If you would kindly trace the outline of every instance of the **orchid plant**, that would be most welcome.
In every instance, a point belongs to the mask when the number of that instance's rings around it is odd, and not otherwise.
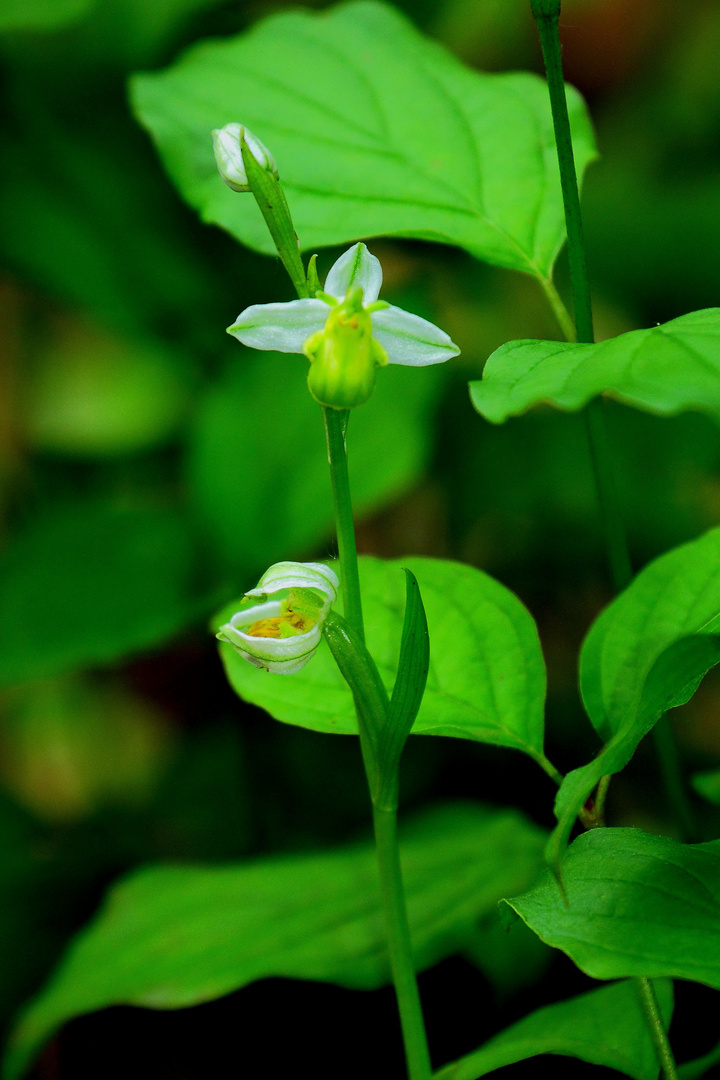
[[[54,983],[32,1004],[16,1031],[7,1077],[16,1080],[44,1038],[70,1015],[120,999],[175,1008],[280,972],[360,987],[394,983],[410,1080],[473,1080],[505,1065],[544,1053],[564,1054],[644,1080],[699,1077],[720,1059],[720,1047],[678,1069],[668,1034],[676,978],[720,989],[717,918],[720,895],[720,840],[700,840],[665,712],[689,699],[705,673],[720,660],[720,529],[657,558],[634,577],[609,453],[602,395],[663,415],[693,406],[720,414],[720,309],[690,313],[662,326],[595,342],[577,179],[595,151],[584,103],[564,82],[558,32],[560,0],[531,0],[546,68],[547,87],[531,76],[479,76],[422,39],[391,9],[376,3],[347,4],[328,14],[289,14],[236,43],[217,45],[215,86],[233,69],[236,81],[213,113],[215,160],[227,192],[209,165],[209,122],[188,149],[186,124],[167,102],[194,116],[203,97],[211,48],[185,59],[176,72],[143,77],[136,85],[136,106],[158,138],[182,191],[204,214],[263,251],[277,250],[298,298],[246,306],[227,331],[246,348],[302,355],[308,362],[307,389],[320,407],[330,472],[338,559],[276,563],[239,599],[226,606],[213,623],[229,680],[237,693],[285,723],[358,736],[373,817],[376,876],[369,875],[370,850],[298,869],[298,859],[250,878],[243,867],[209,885],[225,931],[232,924],[239,887],[272,881],[280,898],[270,911],[252,909],[253,946],[231,928],[233,963],[215,960],[196,977],[197,950],[182,952],[170,975],[163,965],[167,920],[145,918],[148,895],[171,897],[192,930],[197,878],[167,880],[154,870],[130,883],[69,957]],[[580,658],[580,691],[590,721],[603,746],[592,760],[562,775],[544,749],[545,669],[536,622],[514,593],[474,566],[410,556],[400,564],[358,556],[348,466],[353,413],[375,392],[377,370],[390,364],[419,367],[444,363],[461,352],[446,332],[422,317],[380,300],[381,264],[359,238],[383,234],[438,240],[536,280],[565,340],[508,342],[493,353],[469,393],[476,411],[494,424],[541,404],[584,411],[614,596],[587,634]],[[543,943],[566,953],[582,972],[609,984],[538,1010],[458,1060],[433,1070],[416,971],[468,943],[497,902],[508,932],[521,921]],[[411,733],[473,740],[526,754],[556,787],[555,827],[549,835],[517,814],[474,807],[432,817],[407,846],[412,855],[403,866],[397,821],[401,755]],[[325,42],[332,59],[321,72],[329,82],[343,48],[366,98],[323,114],[321,91],[300,100],[286,87],[283,116],[273,124],[268,102],[248,107],[251,126],[272,144],[272,151],[230,111],[236,99],[255,102],[262,59],[273,65],[272,94],[280,94],[282,63],[309,66],[294,44],[309,23],[297,40]],[[663,758],[663,781],[680,840],[604,824],[609,784],[651,731]],[[282,927],[290,890],[313,927],[265,966],[256,960],[264,927]],[[105,941],[130,940],[129,960],[109,992],[94,982]],[[295,227],[306,249],[353,240],[319,284],[315,254],[304,264]],[[574,318],[553,283],[554,260],[567,240]],[[293,151],[303,139],[323,148],[306,167]],[[398,42],[398,54],[367,62],[380,41]],[[396,61],[402,67],[389,96],[383,80]],[[352,225],[331,210],[338,201],[353,207]],[[324,161],[336,187],[322,189]],[[126,972],[139,955],[137,985]],[[364,915],[353,906],[364,889]],[[242,61],[228,66],[225,48]]]

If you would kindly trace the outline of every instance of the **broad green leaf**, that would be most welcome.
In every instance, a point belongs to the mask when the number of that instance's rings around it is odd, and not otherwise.
[[[0,10],[0,31],[33,30],[50,30],[74,21],[84,15],[93,5],[94,0],[3,0]]]
[[[647,1022],[635,983],[622,981],[537,1010],[499,1034],[478,1049],[435,1073],[435,1080],[474,1080],[506,1065],[543,1054],[555,1054],[579,1058],[584,1061],[613,1068],[638,1080],[657,1080],[659,1069],[656,1050],[648,1030]],[[673,1007],[673,990],[671,981],[659,980],[655,985],[666,1030],[669,1025]]]
[[[332,501],[321,415],[306,386],[307,362],[303,357],[270,353],[258,354],[233,344],[232,362],[225,377],[209,389],[200,404],[191,434],[188,473],[193,501],[208,530],[210,540],[227,563],[262,572],[275,560],[302,556],[327,536],[332,526]],[[431,410],[446,377],[442,367],[420,371],[390,365],[380,373],[374,397],[351,417],[350,473],[356,511],[363,514],[393,499],[419,478],[429,451]]]
[[[217,998],[260,978],[278,976],[327,981],[354,988],[376,988],[390,980],[374,847],[368,843],[319,854],[273,857],[246,864],[208,867],[165,866],[142,869],[115,887],[94,922],[77,938],[49,984],[30,1005],[14,1033],[6,1063],[4,1080],[16,1080],[49,1036],[70,1018],[120,1003],[157,1008],[179,1008]],[[515,811],[489,809],[476,804],[454,804],[425,813],[408,827],[401,842],[408,909],[417,966],[420,970],[461,949],[465,939],[472,936],[477,919],[491,910],[505,890],[527,887],[535,878],[542,858],[543,833]]]
[[[565,410],[578,410],[597,395],[606,394],[624,403],[663,415],[671,415],[689,409],[697,409],[720,418],[720,308],[711,308],[692,313],[646,330],[633,331],[596,344],[586,344],[533,340],[509,342],[494,352],[487,361],[482,379],[470,383],[471,399],[476,409],[489,421],[500,423],[541,403],[548,403]]]
[[[50,676],[86,664],[103,663],[133,651],[157,645],[189,623],[205,607],[192,587],[195,554],[188,528],[175,513],[147,508],[117,508],[105,503],[77,502],[45,512],[17,535],[0,562],[0,685]]]
[[[521,750],[542,763],[545,669],[534,620],[515,595],[493,579],[473,567],[449,561],[413,557],[389,562],[362,556],[360,566],[367,644],[388,690],[392,689],[398,665],[404,606],[404,567],[411,569],[418,579],[428,620],[430,640],[430,666],[425,695],[412,731],[416,734],[431,734],[471,739]],[[294,676],[273,675],[252,667],[228,645],[220,645],[229,680],[240,696],[266,709],[276,719],[319,731],[353,734],[358,732],[351,696],[324,642],[311,662]],[[237,607],[230,605],[216,617],[217,626],[228,619]]]
[[[581,807],[602,776],[618,772],[628,763],[639,743],[665,711],[689,700],[705,673],[720,661],[720,529],[714,529],[692,542],[663,555],[644,568],[627,589],[602,612],[587,635],[580,658],[580,680],[583,699],[591,721],[606,745],[591,763],[566,775],[557,797],[556,811],[559,821],[548,854],[556,862]]]
[[[273,16],[237,38],[198,45],[166,71],[134,77],[131,94],[137,114],[156,142],[169,173],[188,202],[209,222],[219,224],[252,248],[272,254],[271,241],[253,199],[233,194],[218,178],[210,142],[210,131],[235,120],[245,124],[273,151],[303,250],[379,235],[404,236],[457,245],[481,259],[547,279],[566,234],[547,91],[544,81],[530,74],[482,74],[469,69],[420,33],[393,8],[376,2],[347,3],[319,14],[292,12]],[[595,155],[591,126],[579,94],[567,90],[579,175]]]
[[[579,836],[569,847],[562,869],[567,905],[550,871],[530,892],[505,901],[544,942],[565,952],[583,972],[599,980],[639,976],[681,978],[720,988],[720,937],[717,924],[720,913],[720,840],[691,846],[636,829],[593,829]]]

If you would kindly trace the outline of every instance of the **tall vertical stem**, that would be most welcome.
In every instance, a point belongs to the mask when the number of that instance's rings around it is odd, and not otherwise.
[[[640,977],[636,981],[643,1008],[654,1045],[666,1080],[678,1080],[678,1073],[671,1047],[664,1026],[655,989],[651,980]]]
[[[531,5],[538,27],[550,98],[565,215],[577,342],[594,343],[594,329],[579,196],[563,73],[559,29],[560,0],[531,0]],[[590,451],[597,488],[606,550],[615,591],[621,591],[631,581],[632,573],[626,537],[619,506],[612,467],[609,457],[603,402],[597,399],[590,403],[585,412]],[[666,1080],[677,1080],[677,1073],[671,1048],[663,1026],[656,995],[651,980],[638,978],[637,983],[650,1031]],[[676,751],[672,747],[672,763],[676,781],[680,777]],[[668,768],[667,744],[664,764]]]
[[[565,215],[577,342],[592,343],[595,339],[579,194],[569,119],[558,30],[559,4],[537,2],[532,4],[537,23],[545,67],[552,113]],[[587,406],[585,413],[590,451],[598,494],[605,545],[615,591],[621,591],[629,582],[632,575],[626,537],[619,506],[608,446],[603,403],[597,398]]]
[[[432,1072],[425,1028],[413,961],[401,871],[397,833],[397,813],[395,809],[383,809],[374,805],[373,812],[375,834],[382,890],[390,961],[404,1040],[409,1080],[430,1080]]]
[[[364,628],[353,515],[349,481],[345,434],[350,411],[322,407],[331,480],[345,618],[364,641]]]

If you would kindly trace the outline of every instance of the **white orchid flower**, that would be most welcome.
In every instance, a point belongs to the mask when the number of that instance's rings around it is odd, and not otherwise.
[[[318,290],[315,297],[280,303],[253,305],[245,309],[228,331],[245,345],[256,349],[305,354],[311,362],[307,385],[320,404],[333,408],[346,409],[364,403],[373,391],[376,368],[389,363],[413,366],[423,366],[439,363],[457,355],[460,351],[447,334],[429,321],[377,299],[382,282],[381,264],[363,243],[356,243],[336,261],[327,275],[324,291]]]
[[[301,669],[313,656],[320,642],[323,622],[336,598],[339,585],[337,574],[325,564],[282,562],[270,567],[256,587],[245,594],[238,611],[217,633],[218,639],[232,645],[241,656],[255,666],[271,672],[291,674]]]

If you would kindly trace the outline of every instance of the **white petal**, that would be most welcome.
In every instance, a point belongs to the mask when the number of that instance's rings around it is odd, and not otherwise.
[[[332,296],[343,299],[351,285],[360,285],[363,289],[363,303],[366,305],[373,302],[377,299],[382,283],[382,270],[379,260],[369,252],[365,244],[357,243],[342,255],[333,265],[327,275],[324,291]]]
[[[395,306],[390,306],[372,314],[373,336],[386,351],[389,363],[413,366],[424,366],[442,362],[459,354],[459,350],[446,333],[430,322]]]
[[[302,353],[303,344],[311,334],[324,328],[331,307],[321,300],[305,298],[283,303],[273,303],[262,305],[253,305],[245,309],[227,332],[247,346],[262,350],[270,350],[289,353]]]
[[[311,588],[322,592],[330,605],[335,602],[340,581],[333,569],[325,564],[289,562],[274,563],[259,580],[257,587],[247,592],[246,596],[263,596],[292,588]]]

